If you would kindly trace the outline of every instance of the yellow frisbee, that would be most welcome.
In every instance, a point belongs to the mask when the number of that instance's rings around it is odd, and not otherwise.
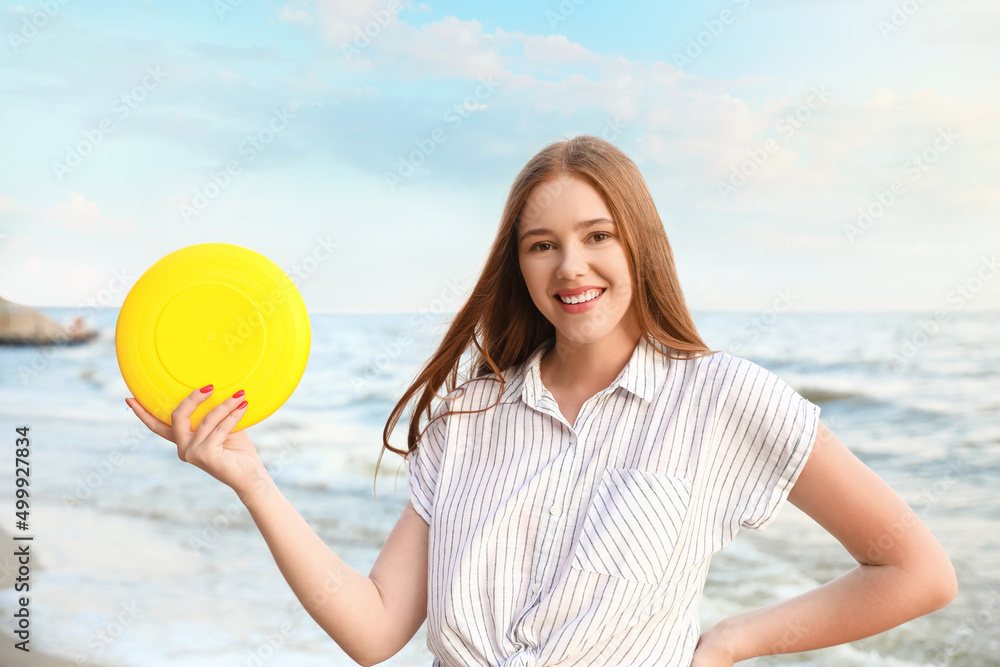
[[[291,395],[304,373],[310,351],[311,331],[306,305],[290,277],[269,258],[242,246],[223,243],[204,243],[179,249],[158,260],[137,280],[124,300],[117,320],[115,342],[118,364],[127,387],[146,410],[165,423],[171,424],[171,414],[180,401],[194,390],[213,383],[214,393],[191,415],[192,428],[196,428],[207,412],[242,388],[249,406],[235,431],[260,422],[279,408]]]

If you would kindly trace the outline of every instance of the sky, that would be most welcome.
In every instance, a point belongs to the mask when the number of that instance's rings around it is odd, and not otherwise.
[[[455,311],[474,286],[493,240],[510,183],[529,158],[547,144],[579,134],[600,135],[626,151],[645,177],[673,248],[686,301],[691,309],[760,311],[781,303],[796,311],[991,310],[999,309],[1000,189],[1000,9],[993,0],[853,0],[606,3],[595,0],[483,3],[347,0],[118,2],[49,1],[0,4],[0,296],[30,306],[119,307],[137,278],[162,255],[205,241],[235,243],[263,253],[291,275],[311,312],[404,312],[445,304]]]

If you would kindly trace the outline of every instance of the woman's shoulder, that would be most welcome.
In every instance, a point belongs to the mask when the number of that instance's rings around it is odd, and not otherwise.
[[[727,390],[735,385],[756,384],[762,382],[772,382],[779,378],[765,367],[751,360],[722,351],[711,354],[670,362],[686,365],[683,375],[689,377],[698,382],[721,390]]]
[[[757,405],[763,402],[770,404],[791,404],[804,397],[785,379],[765,366],[766,360],[759,362],[724,352],[711,355],[713,360],[706,359],[702,365],[710,376],[710,384],[716,397],[731,410],[741,410],[746,406],[752,404]]]
[[[694,373],[700,375],[713,374],[727,371],[740,366],[745,363],[752,363],[747,360],[723,351],[719,351],[695,356],[695,353],[686,353],[671,349],[667,349],[667,353],[680,358],[661,358],[661,363],[668,365],[675,365],[689,374]]]
[[[501,372],[499,376],[494,372],[471,379],[460,385],[459,389],[464,389],[464,394],[466,409],[476,410],[485,408],[497,402],[506,395],[514,384],[519,384],[518,376],[520,367],[512,367]]]
[[[486,375],[467,380],[448,393],[441,402],[440,411],[474,411],[484,409],[498,402],[502,394],[500,380],[503,379],[505,388],[510,388],[510,383],[517,374],[511,369],[502,373],[502,379],[492,372]]]
[[[485,410],[502,402],[510,402],[518,396],[524,383],[525,375],[533,355],[537,353],[539,348],[535,348],[525,359],[504,369],[498,374],[492,371],[466,380],[458,385],[444,397],[438,409],[439,412],[454,411],[458,410],[475,412]]]

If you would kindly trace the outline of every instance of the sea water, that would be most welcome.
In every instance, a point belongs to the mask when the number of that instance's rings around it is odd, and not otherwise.
[[[28,425],[32,431],[30,533],[33,537],[30,603],[32,648],[65,658],[66,664],[161,666],[320,666],[354,664],[304,611],[278,570],[262,537],[232,491],[198,469],[177,459],[176,446],[152,434],[123,403],[128,392],[113,353],[117,308],[97,311],[98,339],[74,348],[0,348],[0,461],[0,527],[14,533],[14,427]],[[1000,468],[1000,314],[953,313],[943,322],[925,314],[694,313],[707,345],[750,359],[779,375],[822,409],[821,418],[848,447],[910,503],[951,555],[961,585],[957,599],[947,608],[871,638],[804,654],[768,657],[742,663],[835,666],[1000,665],[1000,570],[997,566]],[[295,393],[277,413],[248,431],[279,487],[325,542],[353,568],[367,575],[407,498],[402,458],[386,452],[376,483],[374,474],[387,415],[442,336],[449,316],[311,314],[313,341],[308,367]],[[729,615],[805,593],[857,565],[840,543],[788,503],[773,524],[759,533],[744,531],[713,561],[700,611],[704,628]],[[430,665],[423,628],[387,666]],[[0,641],[8,641],[20,593],[0,588]],[[392,445],[405,446],[406,412],[392,435]],[[12,570],[13,558],[0,555],[0,579]],[[71,309],[44,309],[59,321],[73,314]]]

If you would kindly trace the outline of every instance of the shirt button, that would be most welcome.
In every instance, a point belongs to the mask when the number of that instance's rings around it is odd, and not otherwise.
[[[554,505],[550,507],[550,514],[553,516],[559,516],[561,513],[561,507],[558,505]]]

